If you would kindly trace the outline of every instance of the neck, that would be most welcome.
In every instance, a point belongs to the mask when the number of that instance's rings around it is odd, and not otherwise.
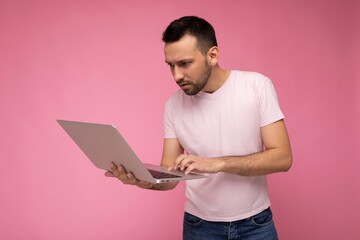
[[[212,93],[219,89],[226,81],[228,78],[231,72],[230,70],[225,70],[219,67],[221,66],[217,65],[213,67],[212,68],[212,69],[210,77],[206,85],[203,89],[202,91],[209,93]]]

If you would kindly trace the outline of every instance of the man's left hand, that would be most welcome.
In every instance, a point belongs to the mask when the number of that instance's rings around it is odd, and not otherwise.
[[[181,154],[181,155],[177,157],[175,161],[173,166],[169,167],[169,170],[179,170],[185,172],[185,174],[189,174],[190,172],[201,173],[215,173],[220,172],[223,165],[223,162],[221,158],[205,158],[193,155],[191,155]]]

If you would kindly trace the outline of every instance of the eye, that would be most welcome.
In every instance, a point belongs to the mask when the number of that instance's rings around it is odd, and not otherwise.
[[[184,61],[186,62],[181,62],[180,65],[182,67],[187,67],[192,63],[189,61]]]

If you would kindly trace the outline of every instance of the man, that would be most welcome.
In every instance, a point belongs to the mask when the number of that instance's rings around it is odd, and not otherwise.
[[[219,52],[213,27],[206,20],[193,16],[179,18],[172,22],[163,33],[165,61],[169,66],[174,79],[181,89],[171,96],[166,104],[164,122],[165,133],[163,149],[162,164],[171,170],[180,169],[186,173],[195,172],[207,174],[208,178],[186,181],[186,199],[183,235],[183,239],[241,239],[277,239],[277,234],[272,219],[265,175],[288,170],[292,163],[291,149],[282,113],[279,107],[275,91],[270,80],[258,73],[222,69],[218,64]],[[153,184],[139,180],[120,166],[113,166],[106,176],[116,177],[126,184],[131,184],[143,188],[158,190],[172,190],[178,183]]]

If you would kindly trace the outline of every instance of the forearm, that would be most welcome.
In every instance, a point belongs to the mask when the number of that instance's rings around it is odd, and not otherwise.
[[[277,172],[282,172],[286,171],[290,168],[292,163],[292,159],[291,152],[287,151],[281,151],[278,149],[270,149],[264,151],[249,155],[243,156],[232,156],[217,158],[216,160],[220,162],[220,167],[219,172],[225,172],[245,176],[256,176],[265,175]]]

